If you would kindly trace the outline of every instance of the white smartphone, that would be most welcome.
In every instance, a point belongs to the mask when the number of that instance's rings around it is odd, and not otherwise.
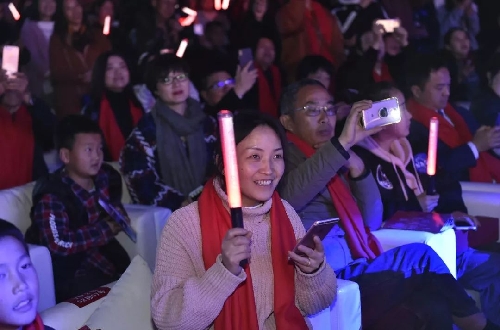
[[[303,255],[303,253],[298,250],[298,246],[303,245],[310,248],[314,249],[315,245],[314,241],[314,237],[317,236],[322,240],[325,238],[334,226],[336,224],[339,222],[339,218],[334,218],[330,219],[322,220],[314,222],[307,232],[305,236],[299,241],[293,251],[295,253],[299,255]]]
[[[395,29],[400,27],[400,23],[399,19],[378,19],[380,20],[376,20],[376,24],[382,25],[386,33],[393,33]]]
[[[399,100],[395,97],[379,101],[373,103],[371,108],[363,111],[362,113],[361,122],[362,127],[367,130],[379,127],[397,123],[401,122],[401,112],[398,101]]]
[[[18,46],[6,45],[3,47],[2,56],[2,69],[5,70],[8,77],[11,78],[15,75],[14,74],[18,72],[19,66],[19,55],[20,51]]]

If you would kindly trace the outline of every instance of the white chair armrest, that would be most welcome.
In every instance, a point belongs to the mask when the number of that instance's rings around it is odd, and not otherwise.
[[[124,233],[122,232],[116,237],[120,243],[125,249],[131,258],[138,254],[146,261],[153,271],[156,259],[156,251],[159,234],[161,231],[171,213],[170,209],[140,205],[128,204],[124,206],[131,220],[132,228],[137,232],[137,242],[135,243]]]
[[[339,279],[337,279],[338,288],[337,291],[337,297],[330,307],[315,315],[309,318],[314,330],[340,330],[349,329],[356,330],[361,329],[361,307],[359,287],[357,283],[350,281]]]
[[[462,191],[473,191],[486,192],[490,192],[500,194],[500,184],[487,183],[469,182],[460,182],[462,189]]]
[[[54,306],[56,301],[55,296],[55,291],[53,273],[51,258],[49,250],[43,246],[33,245],[29,244],[28,247],[32,263],[38,274],[39,290],[39,294],[38,311],[42,311]]]
[[[392,229],[381,229],[376,231],[372,232],[377,238],[382,246],[383,250],[386,251],[399,246],[412,243],[422,243],[432,247],[435,252],[439,255],[448,267],[452,275],[456,278],[456,241],[455,232],[452,230],[447,230],[441,233],[433,234],[428,232]]]

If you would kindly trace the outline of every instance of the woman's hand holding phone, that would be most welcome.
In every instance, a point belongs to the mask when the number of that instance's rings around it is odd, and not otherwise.
[[[252,234],[247,230],[243,228],[231,228],[226,234],[222,242],[221,254],[222,256],[222,264],[233,274],[237,276],[241,273],[242,267],[241,269],[240,263],[242,260],[249,259],[251,254],[251,238]]]
[[[314,236],[314,241],[315,245],[314,249],[312,249],[303,245],[299,245],[296,249],[306,256],[299,255],[291,251],[288,253],[289,257],[302,272],[306,274],[311,274],[316,272],[321,266],[325,259],[324,248],[321,240],[318,236]]]

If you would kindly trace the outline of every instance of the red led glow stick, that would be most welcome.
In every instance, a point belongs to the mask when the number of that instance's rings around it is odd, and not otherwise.
[[[20,18],[21,17],[19,12],[13,3],[9,3],[8,7],[13,17],[17,22]]]
[[[214,4],[215,10],[217,10],[218,11],[222,9],[222,0],[214,0]]]
[[[241,195],[239,181],[238,168],[236,150],[236,146],[234,134],[233,119],[233,114],[227,110],[221,110],[218,114],[219,125],[224,167],[224,172],[226,188],[230,208],[231,222],[233,228],[243,228],[243,221]],[[248,260],[242,260],[239,265],[243,267],[247,264]]]
[[[101,32],[105,35],[109,35],[110,33],[111,18],[108,14],[108,16],[106,16],[104,21],[103,32]]]
[[[429,185],[427,191],[427,195],[435,195],[436,193],[434,178],[436,172],[437,156],[438,134],[438,124],[439,122],[437,117],[433,117],[430,121],[429,140],[428,146],[427,169],[427,173],[429,176]]]
[[[225,179],[230,208],[241,208],[241,198],[239,182],[236,148],[234,137],[233,116],[231,112],[227,110],[223,110],[218,113],[218,117],[223,156]]]
[[[197,16],[197,12],[187,7],[183,7],[181,11],[188,15],[188,17],[183,17],[179,18],[179,23],[184,27],[191,25],[195,20]]]

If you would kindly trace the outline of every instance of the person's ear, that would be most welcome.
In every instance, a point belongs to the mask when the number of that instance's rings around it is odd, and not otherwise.
[[[69,163],[70,155],[70,150],[66,148],[61,148],[59,151],[59,155],[60,159],[65,165]]]
[[[289,115],[281,115],[280,118],[279,118],[282,125],[286,130],[291,132],[294,133],[294,129],[295,127],[292,117]]]
[[[412,85],[410,89],[414,98],[420,98],[420,97],[422,93],[421,88],[416,85]]]

